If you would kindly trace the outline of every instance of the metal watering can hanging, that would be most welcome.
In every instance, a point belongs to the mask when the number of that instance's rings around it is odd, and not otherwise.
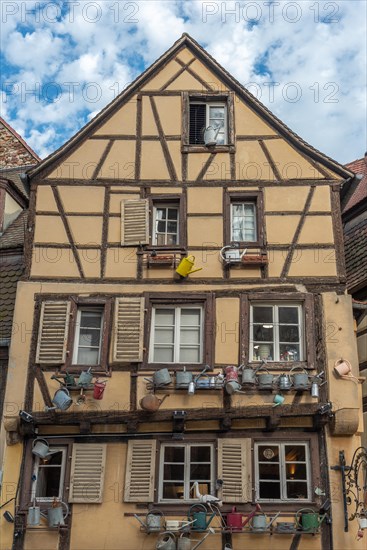
[[[262,532],[269,530],[274,522],[280,514],[280,512],[278,512],[273,518],[269,519],[266,515],[262,513],[260,514],[256,514],[252,517],[251,524],[251,530],[255,531]]]
[[[82,371],[80,374],[77,384],[80,387],[84,388],[88,388],[92,382],[93,377],[93,373],[91,371],[91,367],[86,371]]]
[[[188,520],[193,521],[192,530],[197,532],[201,532],[206,531],[214,517],[215,517],[215,513],[209,514],[206,508],[203,504],[195,504],[190,507],[188,514]],[[197,512],[192,510],[197,509]]]
[[[216,129],[212,126],[211,125],[204,129],[204,142],[206,146],[212,146],[216,145],[216,143],[217,137],[221,128],[220,126]]]
[[[247,251],[247,249],[245,249],[241,252],[239,248],[239,244],[237,243],[232,243],[234,244],[224,246],[220,251],[220,257],[223,262],[240,262]]]
[[[307,389],[309,384],[309,376],[306,370],[300,366],[296,366],[292,368],[290,372],[292,376],[293,380],[293,386],[296,390],[300,390]],[[293,372],[297,370],[302,371],[300,372]]]
[[[65,520],[69,513],[69,509],[66,503],[55,499],[51,505],[51,507],[47,509],[47,514],[41,512],[41,508],[33,503],[33,506],[29,507],[28,512],[27,518],[27,522],[29,526],[36,526],[40,525],[41,517],[47,519],[49,527],[57,527],[65,525]]]
[[[186,371],[186,367],[184,367],[182,371],[177,371],[176,374],[176,388],[182,388],[187,389],[189,385],[193,380],[193,376],[192,372]]]
[[[257,370],[256,377],[259,388],[264,389],[272,389],[273,384],[274,380],[274,375],[270,373],[269,372],[267,368],[266,368],[263,363]]]
[[[257,370],[249,366],[247,368],[246,366],[242,364],[238,369],[239,370],[237,371],[242,373],[242,384],[248,384],[255,385],[256,383],[256,374]]]
[[[337,377],[348,380],[351,380],[357,383],[363,382],[364,378],[363,380],[358,378],[352,374],[352,368],[351,363],[347,360],[340,359],[335,362],[334,369],[334,373],[335,373]]]
[[[213,528],[209,527],[208,531],[201,540],[190,540],[183,532],[180,536],[177,541],[177,550],[196,550],[206,539],[210,534],[214,534],[215,532]],[[193,542],[194,546],[191,546]]]
[[[97,378],[94,384],[93,394],[93,398],[96,400],[102,400],[105,388],[106,388],[107,380],[100,380]]]
[[[145,396],[141,399],[139,403],[142,409],[148,412],[156,412],[165,399],[169,397],[169,395],[165,395],[162,399],[159,399],[155,394],[151,393]]]
[[[204,268],[201,268],[193,269],[195,260],[195,256],[191,255],[184,258],[183,258],[176,269],[176,273],[177,273],[182,277],[184,278],[191,274],[201,270]]]
[[[280,374],[277,381],[279,386],[279,389],[282,390],[289,390],[292,386],[293,384],[290,375],[286,374],[287,373],[284,373]]]
[[[232,511],[227,514],[227,521],[226,519],[227,527],[233,532],[240,532],[260,509],[260,505],[258,503],[253,511],[248,516],[240,512],[237,512],[236,507],[232,507]],[[243,517],[245,519],[243,522]]]
[[[241,389],[241,385],[239,382],[239,377],[238,368],[235,366],[228,366],[226,367],[225,368],[225,388],[228,394],[231,395],[235,393],[238,393]]]
[[[295,518],[296,524],[296,528],[301,530],[305,532],[314,532],[318,530],[326,517],[326,514],[321,515],[317,512],[310,508],[304,508],[297,511]]]
[[[174,533],[170,532],[166,531],[168,532],[161,533],[158,537],[156,544],[156,550],[176,550],[176,539]]]
[[[144,528],[148,532],[158,532],[166,528],[165,516],[159,509],[153,509],[146,514],[145,524],[136,513],[134,516]]]
[[[73,401],[67,388],[63,387],[64,388],[61,388],[56,391],[52,400],[54,407],[45,407],[45,411],[56,410],[54,409],[67,410],[72,405]]]

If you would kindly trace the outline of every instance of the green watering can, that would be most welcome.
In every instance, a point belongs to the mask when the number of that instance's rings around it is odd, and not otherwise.
[[[215,513],[209,514],[208,515],[206,507],[202,504],[195,504],[190,507],[188,514],[189,521],[193,521],[192,531],[198,532],[202,532],[206,531],[215,515]],[[196,507],[197,511],[193,511]],[[206,517],[209,516],[209,518]]]
[[[296,522],[296,528],[301,530],[305,532],[313,532],[317,531],[320,527],[326,516],[326,514],[321,515],[313,510],[309,508],[304,508],[297,511],[295,518]]]

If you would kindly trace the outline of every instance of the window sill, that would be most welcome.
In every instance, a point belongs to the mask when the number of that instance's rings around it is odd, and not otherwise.
[[[188,144],[183,144],[181,150],[182,153],[222,153],[220,152],[229,153],[235,153],[235,145],[233,144],[211,146]]]
[[[295,367],[299,367],[303,368],[307,370],[315,370],[314,366],[308,365],[307,361],[272,361],[268,360],[264,368],[270,371],[278,371],[283,370],[281,371],[287,370],[286,371],[290,370]],[[248,365],[255,369],[260,367],[262,363],[262,360],[249,360]]]

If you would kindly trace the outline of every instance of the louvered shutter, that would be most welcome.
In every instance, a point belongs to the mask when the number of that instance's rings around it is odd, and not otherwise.
[[[156,440],[130,440],[128,444],[124,497],[124,502],[154,502],[154,479],[156,452]]]
[[[123,200],[121,203],[121,245],[132,245],[149,244],[149,216],[148,199],[133,199],[131,200]]]
[[[223,480],[223,485],[221,491],[221,497],[224,502],[233,503],[249,502],[252,501],[252,484],[251,445],[251,439],[247,438],[243,439],[218,439],[218,478]]]
[[[42,303],[39,331],[36,354],[36,362],[43,364],[61,364],[65,362],[67,341],[69,324],[70,309],[71,305],[69,301],[47,301]]]
[[[143,349],[143,335],[144,313],[144,299],[140,297],[116,298],[115,303],[113,342],[113,362],[138,362],[142,361]]]
[[[190,111],[189,134],[189,144],[204,144],[204,132],[206,125],[206,104],[190,104]]]
[[[69,503],[87,503],[89,504],[101,503],[103,490],[106,455],[106,444],[82,444],[73,444],[71,468]]]

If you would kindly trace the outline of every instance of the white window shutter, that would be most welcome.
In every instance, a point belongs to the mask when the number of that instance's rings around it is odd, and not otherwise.
[[[106,455],[106,444],[79,444],[73,444],[72,455],[70,484],[69,503],[84,503],[93,504],[102,502]]]
[[[116,298],[115,303],[114,323],[113,332],[113,351],[112,358],[113,362],[138,362],[142,361],[143,355],[143,340],[144,318],[144,297],[124,297],[122,298]]]
[[[218,439],[218,479],[223,479],[223,485],[221,491],[221,497],[224,502],[233,503],[252,502],[252,475],[251,452],[251,438],[240,438],[238,439]]]
[[[156,453],[156,440],[130,440],[128,444],[124,496],[124,502],[154,502],[154,480]]]
[[[71,305],[69,301],[46,301],[42,303],[38,338],[36,354],[36,362],[42,364],[61,364],[65,362],[66,356],[66,350],[69,325],[70,309]]]
[[[149,244],[149,207],[147,199],[131,199],[121,201],[121,245],[132,245]]]

